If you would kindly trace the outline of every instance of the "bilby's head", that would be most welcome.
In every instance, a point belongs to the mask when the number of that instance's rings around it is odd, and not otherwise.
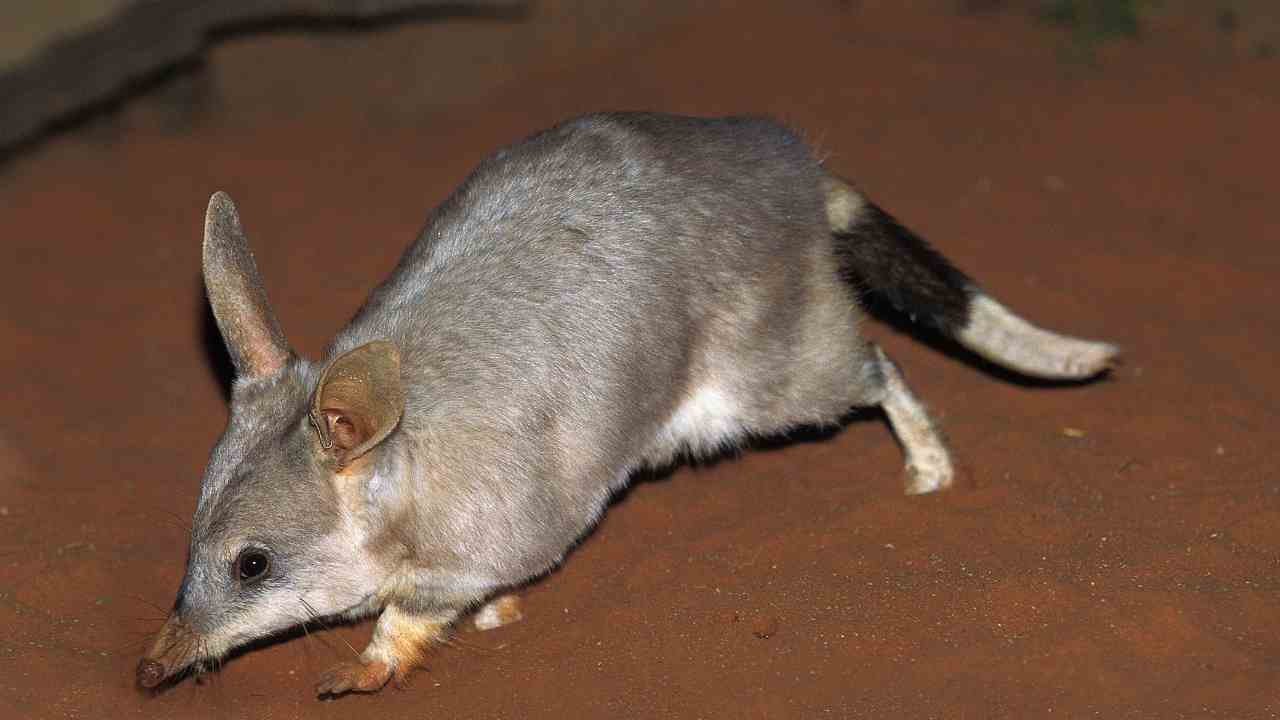
[[[210,302],[236,371],[228,425],[213,451],[204,476],[192,530],[187,569],[171,615],[136,668],[141,686],[155,687],[191,667],[217,659],[236,646],[314,619],[350,610],[372,597],[385,573],[384,563],[368,549],[372,525],[362,489],[383,463],[388,437],[398,425],[404,406],[398,352],[393,344],[380,340],[357,347],[320,368],[291,352],[269,307],[235,209],[228,196],[218,192],[210,201],[205,227],[204,274]]]

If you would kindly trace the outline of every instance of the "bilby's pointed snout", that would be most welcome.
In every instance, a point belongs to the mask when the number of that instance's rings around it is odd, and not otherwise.
[[[160,663],[154,660],[144,657],[139,662],[136,669],[137,682],[139,686],[145,689],[151,689],[156,687],[164,680],[165,674],[164,666]]]
[[[153,689],[159,686],[167,679],[179,674],[194,663],[202,659],[203,644],[199,635],[194,631],[174,613],[169,617],[156,636],[149,650],[139,662],[135,670],[137,683],[142,689]]]

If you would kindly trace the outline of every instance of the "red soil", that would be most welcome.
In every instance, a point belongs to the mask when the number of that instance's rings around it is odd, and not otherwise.
[[[1280,713],[1280,460],[1271,444],[1278,417],[1274,171],[1280,96],[1277,61],[1241,58],[1216,41],[1213,27],[1173,26],[1105,49],[1094,68],[1062,60],[1062,35],[1014,15],[957,16],[945,2],[772,3],[689,11],[675,21],[599,18],[595,34],[534,21],[537,31],[479,20],[402,26],[354,35],[256,35],[217,46],[201,76],[23,154],[0,174],[3,275],[0,284],[0,376],[6,378],[0,440],[0,715],[15,717],[439,717],[448,718],[713,717],[943,717],[1268,718]],[[198,278],[201,217],[210,191],[224,187],[238,199],[274,304],[296,348],[314,356],[411,240],[424,215],[487,151],[577,112],[613,107],[699,113],[770,112],[801,128],[849,175],[985,283],[991,292],[1046,326],[1120,342],[1128,360],[1108,381],[1080,387],[1040,388],[993,376],[883,327],[873,329],[937,413],[968,473],[963,487],[930,497],[902,496],[899,451],[881,422],[857,422],[830,440],[764,450],[634,487],[560,570],[525,591],[525,622],[486,633],[467,631],[436,653],[411,690],[318,703],[311,690],[316,675],[368,638],[368,624],[284,642],[238,657],[201,687],[189,681],[153,698],[134,689],[133,668],[147,634],[158,627],[183,571],[188,519],[207,452],[226,416]]]

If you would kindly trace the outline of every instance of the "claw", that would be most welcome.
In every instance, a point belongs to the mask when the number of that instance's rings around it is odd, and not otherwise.
[[[411,674],[409,671],[402,671],[398,669],[393,674],[391,680],[392,685],[398,690],[402,691],[410,689],[411,685],[409,678]]]
[[[323,673],[315,688],[318,697],[336,697],[349,692],[375,692],[381,689],[392,676],[392,671],[385,663],[377,662],[366,663],[350,661],[336,665]]]

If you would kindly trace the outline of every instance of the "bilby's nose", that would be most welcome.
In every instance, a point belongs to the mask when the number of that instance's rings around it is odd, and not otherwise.
[[[165,674],[163,666],[159,662],[146,658],[144,658],[139,661],[136,671],[137,681],[141,687],[150,689],[159,685],[164,678]]]

